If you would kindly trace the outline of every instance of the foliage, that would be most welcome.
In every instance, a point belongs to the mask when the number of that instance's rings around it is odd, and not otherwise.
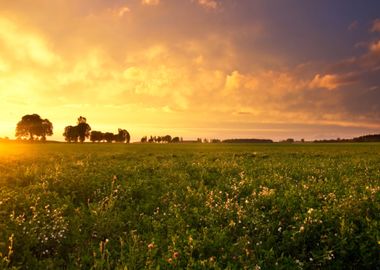
[[[170,135],[166,135],[164,136],[151,136],[148,138],[147,136],[143,136],[140,141],[142,143],[178,143],[183,141],[183,139],[178,137],[171,138],[173,137]]]
[[[355,138],[353,138],[353,141],[356,142],[380,142],[380,134],[371,134],[373,135],[368,135],[362,136]]]
[[[53,135],[53,126],[51,122],[47,119],[43,119],[37,114],[33,114],[31,115],[24,115],[21,120],[17,123],[16,132],[15,136],[19,139],[30,138],[28,139],[32,140],[38,139],[44,141],[46,140],[46,136],[50,136]]]
[[[94,142],[100,142],[105,141],[109,143],[114,142],[125,143],[129,143],[130,141],[130,135],[128,131],[124,129],[119,128],[117,134],[115,134],[108,132],[104,133],[99,131],[91,131],[90,138],[91,141]]]
[[[95,144],[70,145],[66,144],[22,144],[13,146],[14,154],[0,156],[0,218],[1,224],[0,243],[0,268],[14,267],[34,269],[274,269],[378,269],[380,258],[380,169],[380,144],[248,144],[137,144],[133,145]]]
[[[78,132],[77,127],[73,126],[66,126],[64,130],[63,136],[67,142],[77,142],[79,137],[79,136]]]
[[[77,127],[76,125],[78,131],[79,141],[83,143],[87,137],[88,138],[89,138],[91,129],[90,125],[87,123],[87,119],[84,117],[80,116],[78,119]]]
[[[85,140],[85,139],[90,137],[90,133],[91,129],[90,125],[87,123],[87,119],[85,117],[81,116],[80,116],[77,121],[77,125],[75,126],[66,126],[64,130],[63,136],[67,142],[78,142],[78,139],[82,144]]]

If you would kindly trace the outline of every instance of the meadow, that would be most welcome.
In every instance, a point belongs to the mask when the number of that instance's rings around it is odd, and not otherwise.
[[[380,144],[167,144],[163,145],[153,144],[23,144],[0,144],[0,269],[243,269],[380,269]]]

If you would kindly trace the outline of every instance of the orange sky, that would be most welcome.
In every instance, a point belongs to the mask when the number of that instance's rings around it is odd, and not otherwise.
[[[379,6],[378,2],[369,0],[367,7],[341,8],[346,2],[340,0],[332,4],[328,1],[310,4],[302,1],[297,8],[291,8],[289,0],[285,0],[272,9],[277,1],[220,0],[106,0],[34,0],[0,1],[0,136],[14,137],[15,124],[26,114],[37,113],[54,124],[54,139],[61,140],[64,127],[75,124],[78,115],[86,116],[93,130],[116,132],[118,127],[128,129],[132,136],[132,141],[138,140],[144,135],[173,135],[191,139],[199,137],[218,138],[235,138],[242,137],[283,139],[288,137],[312,139],[320,138],[350,137],[380,131],[380,20],[373,10]]]

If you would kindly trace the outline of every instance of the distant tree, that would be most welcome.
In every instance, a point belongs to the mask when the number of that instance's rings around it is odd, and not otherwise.
[[[115,136],[115,141],[118,142],[129,143],[130,141],[130,135],[128,131],[124,129],[119,128],[118,130],[118,134],[115,135],[114,138]]]
[[[77,126],[66,126],[64,130],[63,137],[64,135],[65,141],[70,142],[77,142],[79,137],[78,129]]]
[[[214,143],[219,143],[222,141],[219,139],[211,139],[211,141],[209,142]]]
[[[123,130],[125,131],[125,140],[126,138],[125,142],[127,143],[130,143],[131,138],[130,134],[127,130]]]
[[[109,132],[105,132],[107,133],[104,133],[104,140],[105,140],[109,143],[111,143],[114,139],[114,134]]]
[[[157,143],[161,143],[162,141],[162,137],[161,136],[157,136],[157,140],[156,138]]]
[[[170,143],[172,141],[172,137],[169,135],[165,135],[167,136],[162,137],[162,141],[165,142]]]
[[[154,141],[153,136],[152,138],[152,134],[148,140],[149,143],[153,143]]]
[[[51,122],[47,119],[43,119],[37,114],[33,114],[31,115],[27,115],[23,116],[21,120],[17,123],[16,132],[15,134],[18,139],[23,139],[28,137],[31,140],[39,139],[43,141],[44,141],[46,140],[46,136],[51,136],[53,133],[53,126]]]
[[[197,142],[200,143],[202,143],[202,139],[201,138],[197,138]]]
[[[75,126],[66,126],[63,135],[64,136],[66,141],[69,142],[78,142],[78,139],[82,144],[85,140],[85,139],[90,137],[90,134],[91,128],[87,122],[86,118],[82,116],[80,116],[77,121],[77,125]]]
[[[87,123],[87,119],[84,117],[80,116],[78,119],[77,125],[79,140],[82,144],[84,142],[86,138],[89,138],[91,129],[90,125]]]
[[[101,142],[104,138],[104,134],[102,132],[98,131],[91,131],[90,136],[90,141],[94,142],[98,141],[96,142]]]
[[[368,134],[370,135],[366,135],[358,137],[353,138],[353,140],[351,141],[358,142],[380,142],[380,134]],[[340,140],[343,141],[345,140]]]
[[[180,138],[178,137],[174,137],[171,141],[171,143],[179,143],[180,142]]]
[[[147,136],[145,136],[141,138],[141,143],[146,143],[147,141]]]

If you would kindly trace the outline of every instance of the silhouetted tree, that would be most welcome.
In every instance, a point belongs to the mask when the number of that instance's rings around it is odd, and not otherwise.
[[[47,119],[43,119],[37,114],[33,114],[31,115],[27,115],[23,116],[21,120],[17,123],[16,132],[15,134],[18,139],[22,139],[27,137],[31,140],[38,139],[45,141],[46,140],[46,136],[51,136],[53,133],[53,126],[51,122]]]
[[[130,134],[127,130],[123,130],[127,133],[125,133],[125,137],[126,141],[124,142],[129,143],[130,143],[131,138]]]
[[[174,137],[173,139],[171,135],[161,136],[152,136],[152,134],[149,138],[146,136],[142,137],[141,140],[142,143],[147,143],[145,142],[154,143],[178,143],[183,142],[183,138],[181,137]]]
[[[66,126],[64,130],[63,136],[65,137],[65,141],[70,142],[77,142],[79,137],[78,129],[77,126]]]
[[[114,139],[114,134],[110,132],[106,132],[105,134],[104,132],[104,140],[105,140],[109,143],[111,143]]]
[[[90,140],[93,142],[101,142],[104,138],[104,134],[102,132],[98,131],[91,131],[90,136]]]
[[[87,125],[87,120],[84,116],[80,116],[77,121],[77,125],[75,126],[66,126],[63,135],[64,136],[66,141],[69,142],[78,142],[78,139],[82,144],[85,140],[85,139],[90,137],[90,134],[91,128],[88,123]]]
[[[115,135],[114,138],[115,136],[115,141],[118,142],[129,143],[130,141],[130,135],[128,131],[124,129],[119,128],[118,130],[118,134]]]
[[[167,136],[162,137],[162,141],[165,142],[170,143],[172,139],[173,138],[169,135],[165,135]]]
[[[86,138],[89,138],[91,129],[90,125],[87,123],[87,119],[84,117],[80,116],[78,119],[77,125],[79,140],[82,144],[84,142]]]
[[[380,142],[380,134],[369,134],[371,135],[367,135],[353,138],[353,141],[356,142]],[[342,139],[341,141],[343,141]]]
[[[171,141],[171,143],[179,143],[180,142],[180,138],[178,137],[174,137]]]

